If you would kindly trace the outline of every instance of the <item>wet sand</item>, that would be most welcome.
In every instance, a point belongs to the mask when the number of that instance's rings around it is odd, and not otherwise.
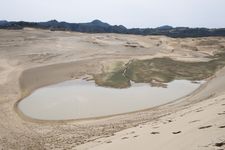
[[[136,145],[139,149],[149,148],[156,149],[165,148],[174,150],[185,148],[178,143],[184,143],[186,148],[197,149],[205,149],[224,148],[224,144],[220,144],[224,141],[224,127],[225,119],[224,115],[225,91],[225,69],[220,70],[195,92],[181,100],[142,111],[104,118],[85,120],[53,121],[36,121],[25,117],[19,113],[16,107],[18,102],[37,88],[71,79],[75,79],[88,75],[96,74],[101,72],[103,68],[109,68],[113,61],[128,61],[131,59],[143,59],[166,56],[176,60],[191,61],[207,61],[206,56],[210,56],[218,50],[224,50],[225,43],[225,39],[221,37],[176,39],[169,38],[161,36],[141,36],[109,34],[90,34],[63,32],[52,32],[45,30],[24,29],[26,30],[0,30],[0,121],[0,149],[84,149],[88,148],[105,149],[123,149],[132,146],[131,142]],[[124,134],[130,130],[135,130],[137,140],[124,136],[120,137],[118,134]],[[141,46],[134,48],[124,46],[128,42],[135,42]],[[155,141],[151,139],[158,140],[153,136],[159,136],[160,141]],[[190,46],[198,49],[197,51],[189,48]],[[215,41],[219,41],[214,44],[206,44]],[[172,127],[168,122],[168,120],[172,120]],[[111,140],[116,133],[115,141]],[[111,141],[103,141],[108,138]],[[144,129],[139,131],[139,128]]]

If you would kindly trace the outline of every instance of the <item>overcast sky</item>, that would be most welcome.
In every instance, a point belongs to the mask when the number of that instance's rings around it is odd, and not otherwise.
[[[121,24],[127,27],[155,27],[163,25],[181,26],[198,27],[225,27],[225,0],[0,0],[0,20],[4,20],[17,21],[21,20],[26,21],[45,21],[53,19],[60,21],[75,22],[89,22],[95,19],[99,19],[110,24]]]

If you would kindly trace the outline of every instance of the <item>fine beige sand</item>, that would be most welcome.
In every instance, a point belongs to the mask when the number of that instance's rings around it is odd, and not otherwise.
[[[102,118],[96,118],[85,120],[51,121],[35,120],[24,116],[17,108],[18,102],[24,97],[28,95],[34,90],[43,86],[71,79],[82,78],[98,73],[105,69],[110,69],[112,62],[122,61],[126,62],[132,59],[144,59],[158,57],[169,57],[176,60],[189,61],[206,61],[210,60],[205,56],[210,56],[219,50],[225,50],[225,38],[219,37],[174,39],[162,36],[144,36],[109,34],[89,34],[65,32],[59,31],[55,32],[27,28],[23,30],[0,30],[0,149],[36,149],[105,149],[169,149],[173,150],[188,149],[224,149],[225,135],[225,69],[219,71],[197,90],[186,97],[162,106],[136,112]]]

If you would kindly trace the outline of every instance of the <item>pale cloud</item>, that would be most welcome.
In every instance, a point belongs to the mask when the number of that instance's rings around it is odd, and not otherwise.
[[[205,27],[225,27],[225,0],[0,0],[0,20],[12,20],[19,21],[17,20],[34,21],[45,21],[53,19],[56,19],[60,21],[75,22],[86,22],[98,19],[113,24],[122,24],[128,27],[155,27],[167,24],[175,26]]]

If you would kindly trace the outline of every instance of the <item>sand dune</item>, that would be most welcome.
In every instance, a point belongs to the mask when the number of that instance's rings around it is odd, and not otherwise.
[[[43,121],[30,119],[19,112],[16,106],[17,102],[37,88],[62,81],[81,77],[98,73],[102,71],[102,66],[108,66],[115,61],[127,61],[130,59],[145,59],[157,57],[169,57],[176,60],[191,61],[207,61],[206,56],[210,56],[219,50],[224,50],[225,42],[225,38],[220,37],[175,39],[161,36],[143,36],[108,34],[90,34],[63,32],[52,32],[45,30],[26,29],[22,30],[0,30],[0,121],[0,149],[91,149],[187,149],[224,149],[225,131],[224,127],[225,123],[224,111],[225,103],[225,69],[221,69],[212,77],[199,89],[184,99],[161,106],[138,112],[98,119],[84,120],[52,121]]]

